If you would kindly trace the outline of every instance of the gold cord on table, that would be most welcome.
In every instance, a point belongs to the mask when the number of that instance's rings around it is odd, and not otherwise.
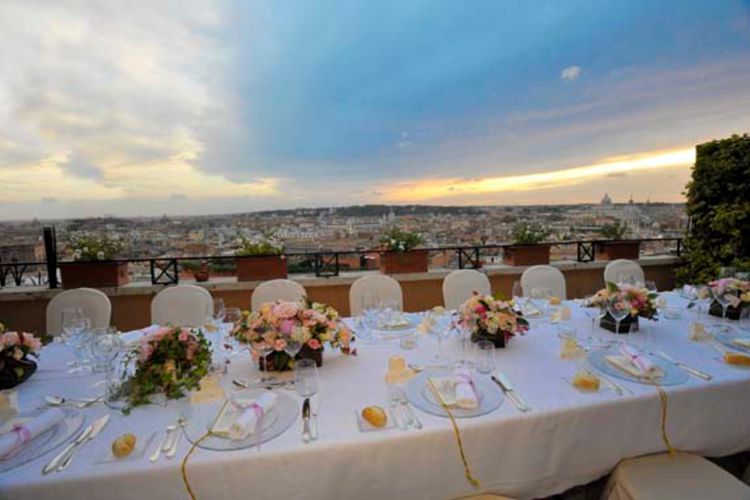
[[[202,441],[213,434],[211,430],[229,402],[229,400],[225,400],[218,412],[207,432],[203,434],[200,438],[193,443],[188,452],[182,460],[180,470],[183,483],[191,500],[198,500],[194,493],[188,479],[186,468],[188,460]]]
[[[460,454],[465,471],[465,476],[469,483],[475,488],[479,488],[480,484],[478,480],[474,478],[470,469],[464,450],[458,426],[452,413],[429,378],[428,377],[427,382],[431,390],[436,398],[448,415],[454,430]]]
[[[662,438],[667,448],[667,452],[672,457],[676,452],[671,443],[668,436],[666,427],[668,406],[668,397],[666,391],[658,384],[654,384],[657,389],[659,395],[661,406],[661,414],[660,423]]]

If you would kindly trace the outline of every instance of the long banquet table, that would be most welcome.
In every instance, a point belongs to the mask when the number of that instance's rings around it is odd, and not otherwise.
[[[507,400],[491,414],[458,421],[468,460],[481,488],[475,491],[466,481],[450,420],[420,412],[423,430],[359,432],[355,418],[355,408],[370,404],[386,405],[385,375],[389,355],[400,354],[413,363],[430,363],[437,347],[433,339],[421,336],[417,350],[402,351],[397,341],[358,342],[358,357],[327,351],[320,373],[319,440],[303,445],[300,420],[278,438],[255,448],[231,452],[195,451],[186,469],[197,498],[294,498],[317,499],[341,498],[448,499],[480,491],[494,491],[522,499],[551,495],[606,475],[623,458],[666,450],[660,431],[661,405],[655,387],[621,381],[633,393],[622,397],[607,389],[594,393],[581,393],[562,379],[574,374],[577,363],[559,359],[560,341],[549,326],[541,326],[513,340],[507,349],[497,351],[497,368],[507,374],[534,411],[521,413]],[[67,498],[106,499],[187,498],[178,467],[190,444],[183,438],[176,458],[151,464],[147,457],[122,463],[100,463],[114,438],[126,431],[144,437],[177,420],[178,404],[171,401],[167,407],[143,407],[126,416],[111,410],[111,421],[99,437],[86,445],[67,471],[43,476],[39,471],[54,453],[0,475],[0,498],[37,500]],[[654,346],[684,362],[714,375],[710,382],[692,377],[684,384],[665,388],[668,395],[668,435],[675,448],[708,456],[722,456],[750,449],[750,371],[720,363],[717,352],[704,343],[688,341],[687,332],[692,313],[683,312],[683,319],[650,323]],[[44,395],[86,396],[97,393],[96,376],[66,377],[64,367],[71,354],[54,344],[43,352],[40,369],[18,392],[22,411],[42,406]],[[232,377],[257,378],[258,370],[245,356],[236,359],[223,383],[229,391]],[[572,319],[581,335],[589,332],[589,318],[571,301]],[[85,410],[91,420],[109,411],[100,404]],[[461,352],[457,339],[446,342],[453,356]],[[672,294],[670,302],[682,300]]]

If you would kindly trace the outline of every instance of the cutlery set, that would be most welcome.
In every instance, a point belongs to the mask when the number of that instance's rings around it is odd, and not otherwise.
[[[109,419],[108,413],[85,427],[72,442],[49,462],[42,468],[42,473],[46,475],[52,472],[57,472],[65,470],[70,464],[80,449],[88,442],[94,439],[108,423]]]
[[[520,394],[517,392],[507,376],[501,372],[496,372],[496,375],[491,376],[492,381],[501,389],[503,393],[515,406],[520,412],[526,412],[531,411],[531,407],[527,404]]]
[[[176,454],[179,445],[180,439],[183,433],[183,429],[187,423],[186,419],[182,418],[179,418],[176,423],[168,425],[165,430],[164,436],[150,456],[149,461],[153,463],[159,460],[160,457],[163,453],[166,459],[172,459]]]
[[[389,404],[392,410],[392,413],[397,424],[401,430],[406,430],[410,427],[421,430],[423,426],[416,413],[411,406],[403,389],[399,387],[395,387],[390,391]]]

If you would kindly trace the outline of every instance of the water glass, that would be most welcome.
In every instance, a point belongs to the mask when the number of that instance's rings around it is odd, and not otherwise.
[[[475,357],[475,368],[478,373],[487,374],[491,373],[495,368],[495,346],[490,340],[481,340],[476,343],[475,350],[476,350]]]
[[[413,349],[417,347],[417,335],[415,331],[411,330],[404,333],[400,338],[400,347],[405,350],[409,350]]]
[[[220,327],[224,320],[226,313],[225,304],[223,298],[213,298],[213,317],[215,326]]]
[[[306,398],[314,395],[317,393],[319,385],[317,369],[317,365],[315,361],[311,359],[302,359],[296,362],[294,375],[295,385],[295,390],[299,396]]]
[[[101,372],[109,370],[111,365],[119,355],[122,349],[122,341],[114,328],[110,327],[105,327],[101,328],[92,328],[89,341],[90,353],[93,361],[91,369],[95,372]]]

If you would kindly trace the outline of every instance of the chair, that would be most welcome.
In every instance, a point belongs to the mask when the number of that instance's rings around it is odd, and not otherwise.
[[[359,278],[352,284],[349,291],[350,313],[351,316],[357,316],[362,314],[362,302],[365,293],[370,292],[377,295],[379,301],[396,301],[399,310],[403,310],[403,295],[400,283],[390,276],[378,274],[374,274]]]
[[[566,281],[562,272],[556,268],[548,265],[537,265],[529,268],[524,271],[521,277],[521,285],[524,297],[530,297],[532,289],[537,288],[545,288],[551,291],[552,295],[563,300],[566,300]]]
[[[732,475],[708,460],[696,455],[680,452],[673,456],[663,453],[622,460],[611,476],[602,496],[604,500],[675,500],[697,499],[746,500],[750,499],[750,488]]]
[[[616,283],[624,281],[630,281],[635,283],[645,284],[645,275],[643,270],[639,264],[633,261],[625,259],[619,259],[609,262],[605,268],[604,277],[605,283],[608,282]]]
[[[456,309],[470,297],[475,292],[485,295],[491,295],[491,285],[488,277],[484,274],[475,270],[465,269],[451,272],[445,278],[442,285],[442,290],[445,308],[452,310]]]
[[[64,291],[54,296],[50,301],[46,309],[46,327],[47,335],[52,336],[59,334],[62,329],[62,310],[72,308],[80,308],[91,322],[91,326],[95,328],[101,328],[110,326],[112,308],[111,303],[107,295],[99,290],[88,288],[80,288]]]
[[[493,493],[482,493],[482,494],[460,497],[454,500],[514,500],[513,498]]]
[[[262,304],[273,301],[280,300],[296,302],[305,299],[307,295],[303,286],[296,282],[286,279],[277,279],[262,283],[254,289],[251,298],[251,307],[252,311],[258,311]]]
[[[193,285],[176,285],[160,291],[153,299],[151,303],[151,323],[160,325],[169,324],[180,326],[187,326],[196,327],[204,325],[213,315],[213,299],[209,292],[203,288]]]

